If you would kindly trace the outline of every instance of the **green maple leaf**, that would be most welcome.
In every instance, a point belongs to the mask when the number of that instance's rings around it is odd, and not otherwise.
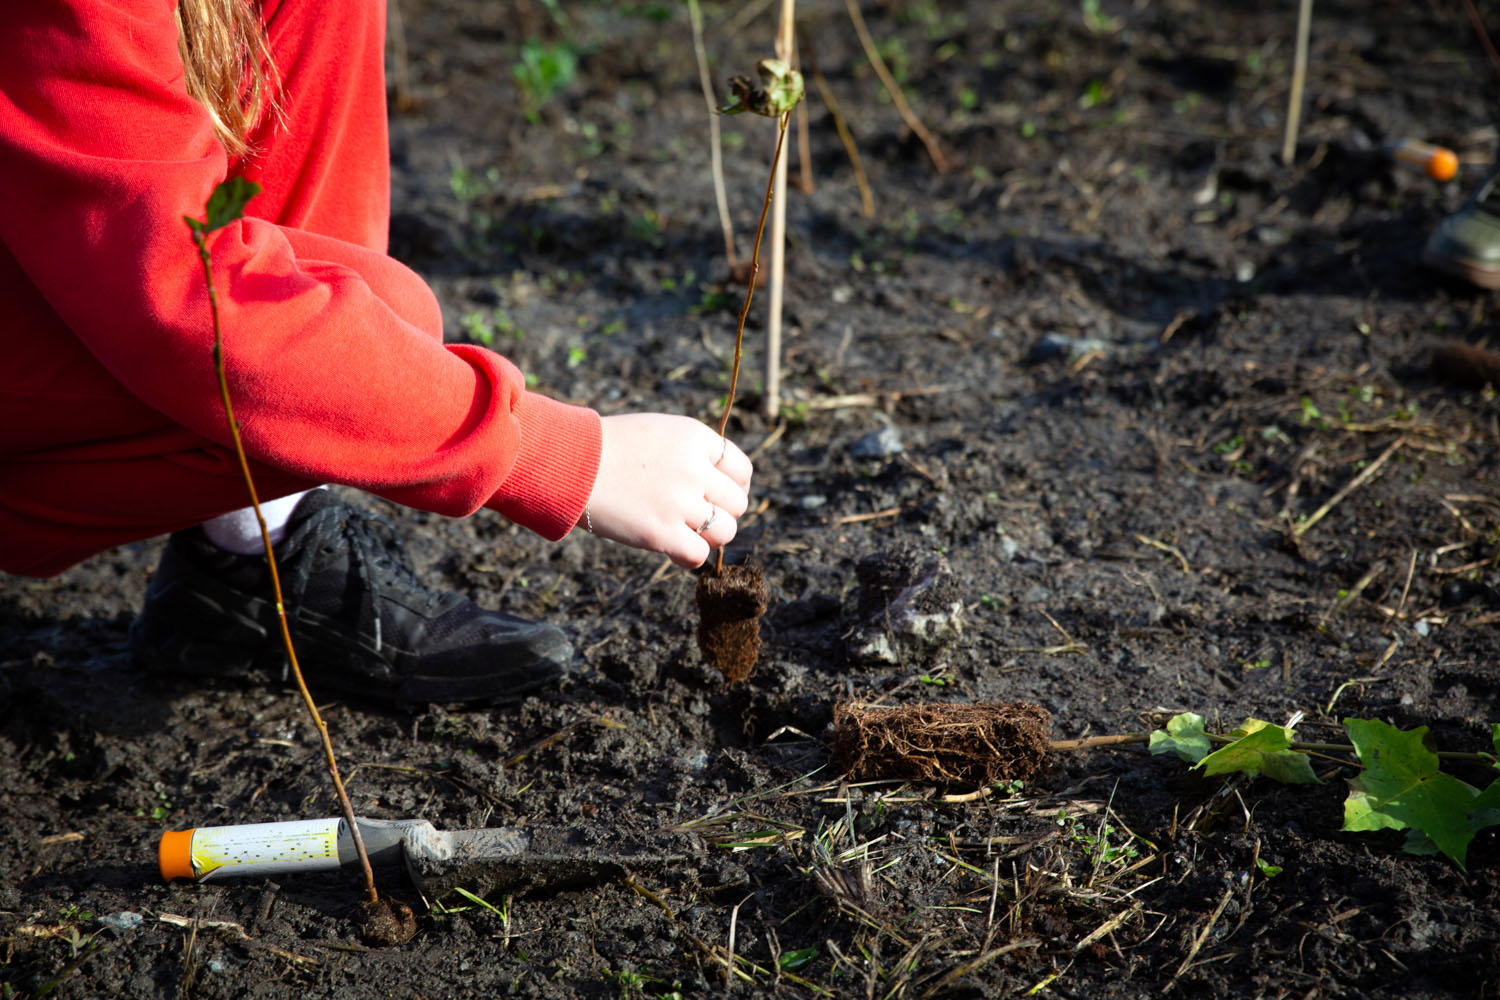
[[[1470,813],[1476,831],[1491,826],[1500,825],[1500,779],[1497,779],[1475,798],[1470,807]]]
[[[1380,721],[1347,718],[1343,723],[1366,771],[1349,782],[1351,792],[1345,804],[1344,830],[1412,829],[1406,848],[1416,853],[1428,853],[1426,841],[1464,869],[1467,848],[1473,837],[1492,808],[1500,809],[1499,781],[1482,795],[1473,787],[1439,770],[1439,757],[1428,747],[1429,731],[1425,725],[1405,732]]]
[[[1284,783],[1317,783],[1319,779],[1313,772],[1308,754],[1291,749],[1293,730],[1249,717],[1235,733],[1239,738],[1203,758],[1197,766],[1210,775],[1241,772],[1254,776],[1262,775]]]
[[[1165,728],[1153,731],[1150,735],[1148,747],[1152,754],[1159,755],[1175,753],[1187,763],[1196,764],[1211,752],[1212,744],[1205,730],[1205,721],[1202,716],[1195,713],[1188,712],[1176,715],[1168,721]]]

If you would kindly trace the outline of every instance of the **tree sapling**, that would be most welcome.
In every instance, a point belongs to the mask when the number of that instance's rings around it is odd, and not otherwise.
[[[230,434],[262,536],[284,645],[293,677],[320,737],[329,774],[353,840],[365,880],[366,898],[354,907],[353,916],[365,940],[372,944],[391,945],[403,943],[416,933],[415,916],[403,902],[379,895],[353,809],[341,779],[328,730],[305,683],[294,648],[286,615],[275,557],[232,405],[224,361],[222,332],[207,237],[212,233],[242,218],[246,205],[261,189],[258,184],[235,176],[216,186],[207,203],[203,220],[185,215],[206,279],[214,335],[213,360]]]
[[[770,600],[762,571],[755,565],[724,566],[724,550],[720,546],[714,566],[699,578],[695,597],[700,616],[697,640],[705,659],[717,668],[731,685],[747,678],[754,668],[760,648],[759,621]],[[780,161],[791,113],[804,94],[801,74],[781,60],[769,59],[758,63],[759,85],[742,76],[730,80],[731,98],[719,110],[726,114],[749,112],[778,119],[778,136],[756,234],[743,306],[739,312],[730,382],[718,428],[722,440],[725,436],[741,366],[744,328],[754,294],[762,236],[771,202],[776,168]]]

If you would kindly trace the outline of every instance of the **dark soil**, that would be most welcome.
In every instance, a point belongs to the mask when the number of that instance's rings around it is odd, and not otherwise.
[[[1346,715],[1430,728],[1440,748],[1485,751],[1500,713],[1500,492],[1495,486],[1500,414],[1492,394],[1432,374],[1435,347],[1495,339],[1495,297],[1442,280],[1419,263],[1427,232],[1476,185],[1495,150],[1494,77],[1459,4],[1318,0],[1297,157],[1281,162],[1295,4],[863,2],[864,19],[952,167],[940,174],[882,89],[839,2],[798,4],[805,42],[857,141],[876,211],[868,218],[827,104],[811,85],[807,145],[790,140],[794,179],[805,155],[816,190],[790,194],[784,401],[777,420],[763,418],[760,294],[731,434],[757,457],[753,510],[728,558],[760,564],[772,593],[756,673],[731,689],[697,651],[694,575],[580,532],[554,546],[488,515],[456,522],[369,502],[401,525],[423,571],[490,604],[566,624],[580,649],[578,680],[512,709],[399,711],[339,699],[324,708],[357,811],[370,817],[426,817],[438,826],[569,825],[605,838],[687,828],[705,840],[703,859],[593,886],[428,908],[398,869],[379,872],[383,889],[418,910],[418,934],[401,947],[367,949],[348,915],[362,895],[355,874],[163,886],[153,856],[161,829],[327,815],[336,811],[308,720],[288,692],[163,681],[131,664],[125,638],[161,542],[128,545],[48,581],[0,579],[0,990],[5,995],[160,997],[758,996],[1494,997],[1500,985],[1500,837],[1480,834],[1467,865],[1402,852],[1402,833],[1341,833],[1347,767],[1319,758],[1319,786],[1205,777],[1138,747],[1051,756],[1043,773],[1018,788],[845,783],[830,763],[834,705],[1029,702],[1049,712],[1054,739],[1143,730],[1189,709],[1223,732],[1252,715],[1338,742]],[[395,253],[434,282],[454,339],[491,339],[551,393],[611,412],[652,408],[717,418],[742,289],[729,284],[709,171],[709,133],[684,10],[673,3],[561,4],[402,0],[408,89],[394,114]],[[743,257],[760,204],[775,125],[743,116],[723,121],[729,198]],[[705,11],[715,85],[771,54],[775,9],[734,3]],[[511,74],[526,37],[572,47],[578,78],[528,103]],[[1378,146],[1403,135],[1452,144],[1466,164],[1454,185],[1389,167]],[[1452,765],[1472,785],[1495,775],[1480,765]]]

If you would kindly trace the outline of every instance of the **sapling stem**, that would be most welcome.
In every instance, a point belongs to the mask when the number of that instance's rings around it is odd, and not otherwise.
[[[1149,743],[1151,733],[1145,732],[1120,733],[1065,740],[1055,740],[1048,743],[1048,752],[1066,752],[1116,746]],[[1330,754],[1336,753],[1355,754],[1356,748],[1351,744],[1320,743],[1293,741],[1287,745],[1287,749],[1300,752]],[[1484,763],[1495,763],[1495,755],[1484,752],[1434,751],[1438,759]],[[1236,742],[1241,738],[1226,734],[1206,733],[1207,738],[1216,744],[1227,745]]]
[[[790,109],[779,116],[777,141],[756,232],[749,269],[745,298],[738,316],[732,367],[726,399],[718,427],[718,431],[727,454],[727,426],[734,400],[742,361],[744,330],[758,277],[760,249],[768,213],[772,202],[777,166],[780,162],[791,113]],[[717,552],[715,573],[723,573],[724,546],[720,546]]]
[[[207,234],[242,216],[243,204],[260,191],[259,185],[237,178],[215,190],[204,220],[186,217],[206,279],[214,337],[212,357],[232,441],[261,534],[267,558],[281,633],[293,677],[319,734],[329,774],[351,835],[365,881],[367,899],[372,903],[380,901],[372,869],[352,807],[339,774],[335,754],[327,728],[305,683],[295,651],[286,615],[275,556],[232,405],[224,362],[220,318],[210,256],[207,246]],[[238,199],[232,206],[224,203],[231,199]],[[231,184],[230,193],[222,194]]]
[[[758,277],[760,248],[768,214],[774,199],[786,136],[791,115],[804,95],[804,85],[801,75],[784,59],[766,59],[757,64],[760,86],[744,77],[736,77],[730,80],[731,99],[718,110],[726,114],[749,112],[778,119],[778,133],[753,245],[745,298],[738,317],[731,377],[718,429],[724,449],[727,453],[727,425],[732,410],[743,354],[743,334]],[[720,546],[716,560],[715,575],[723,573],[724,546]],[[784,187],[784,170],[779,175]],[[789,23],[783,31],[790,33]]]

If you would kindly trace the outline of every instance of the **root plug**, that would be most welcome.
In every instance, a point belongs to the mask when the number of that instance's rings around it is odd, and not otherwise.
[[[695,598],[699,613],[698,644],[704,659],[718,669],[731,686],[747,679],[757,663],[761,643],[759,621],[769,605],[769,593],[760,567],[751,563],[707,571],[699,578]]]
[[[853,780],[907,780],[984,786],[998,781],[1029,780],[1042,770],[1051,747],[1048,734],[1050,714],[1039,706],[1025,702],[919,705],[884,708],[844,704],[835,707],[834,763]]]

